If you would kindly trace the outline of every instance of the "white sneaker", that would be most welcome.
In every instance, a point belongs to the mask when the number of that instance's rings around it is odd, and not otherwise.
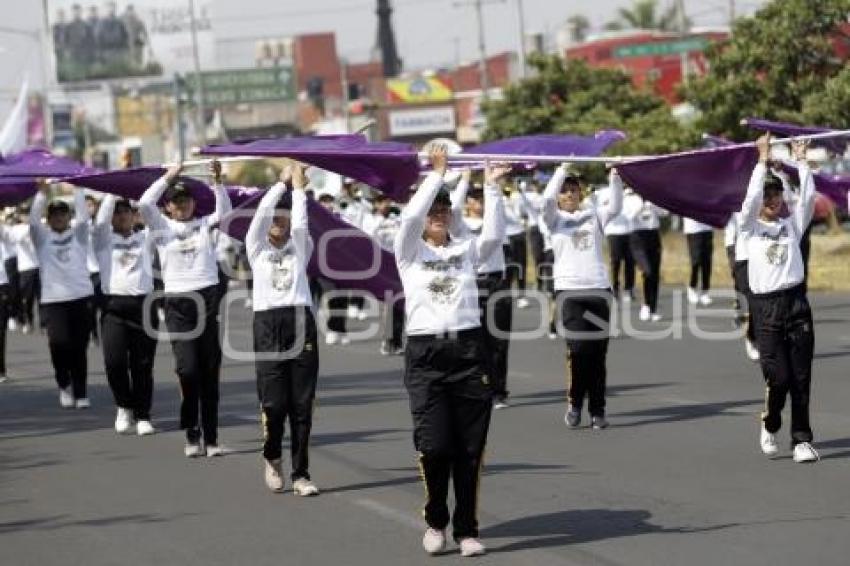
[[[766,455],[772,457],[778,454],[778,446],[776,441],[775,434],[768,432],[763,424],[762,426],[760,436],[760,444],[762,452]],[[796,454],[796,448],[795,450],[795,456]]]
[[[794,447],[793,454],[793,458],[796,463],[810,463],[818,461],[820,458],[816,450],[807,442],[801,442]]]
[[[133,426],[133,419],[132,412],[128,409],[120,407],[117,410],[117,414],[114,426],[115,430],[119,434],[127,434]]]
[[[303,497],[309,497],[318,495],[319,491],[315,484],[311,480],[304,478],[298,478],[293,484],[293,490],[294,494]]]
[[[346,313],[347,318],[354,319],[358,316],[358,311],[357,307],[353,305],[349,305],[347,308]]]
[[[89,399],[86,397],[82,398],[80,398],[75,400],[75,405],[74,405],[76,409],[86,409],[90,408],[91,405]]]
[[[340,339],[340,344],[342,345],[346,345],[350,344],[350,338],[346,335],[342,335]]]
[[[661,315],[657,313],[653,313],[650,318],[651,322],[659,322],[662,320],[662,316]]]
[[[445,550],[446,544],[446,540],[444,532],[429,527],[425,532],[422,539],[422,544],[424,549],[428,554],[433,555],[437,554]]]
[[[205,446],[206,456],[210,458],[219,457],[226,455],[229,451],[227,448],[219,444],[209,444]]]
[[[462,557],[471,557],[486,555],[486,549],[479,539],[469,537],[460,540],[460,549]]]
[[[74,408],[75,402],[70,386],[66,388],[59,390],[59,403],[62,408]]]
[[[708,306],[712,304],[713,304],[713,300],[709,294],[708,292],[704,292],[700,295],[699,299],[699,303],[703,306]]]
[[[502,398],[498,399],[496,399],[493,404],[493,409],[496,410],[500,410],[505,409],[510,407],[510,406],[506,399]]]
[[[284,488],[284,480],[281,468],[281,459],[271,461],[264,459],[264,477],[267,487],[272,491],[278,493],[282,492]]]
[[[25,323],[22,328],[22,332],[27,335],[32,334],[33,330],[32,326],[28,323]]]
[[[551,340],[556,340],[558,337],[557,333],[551,332],[548,334],[548,338]]]
[[[152,423],[148,420],[139,420],[136,424],[136,432],[138,436],[152,435],[156,433],[156,429],[153,427]]]
[[[687,299],[689,304],[697,304],[699,300],[699,295],[696,289],[688,286],[687,293]]]
[[[388,356],[391,354],[391,350],[390,345],[386,342],[382,342],[380,346],[379,351],[382,356]]]
[[[651,316],[651,314],[650,309],[648,305],[643,305],[640,310],[639,315],[639,319],[642,321],[649,321]]]
[[[8,331],[15,332],[17,329],[17,323],[15,319],[13,318],[9,318],[7,324]]]
[[[366,321],[368,318],[368,314],[363,310],[358,310],[357,312],[356,319],[359,321]]]
[[[247,309],[251,309],[253,304],[252,299],[250,298],[246,298],[245,301],[245,308]]]
[[[195,458],[200,457],[205,455],[205,451],[200,442],[187,442],[184,448],[184,453],[186,457],[191,458]]]
[[[751,361],[756,362],[760,361],[760,353],[757,347],[753,342],[748,339],[745,339],[745,348],[747,356]]]
[[[7,380],[8,382],[8,377],[4,374],[0,374],[0,383],[5,383]]]
[[[340,337],[338,333],[334,331],[328,331],[325,336],[325,340],[327,345],[334,345],[338,343],[340,339]]]
[[[520,297],[517,301],[516,305],[518,309],[526,309],[530,306],[529,300],[525,297]]]

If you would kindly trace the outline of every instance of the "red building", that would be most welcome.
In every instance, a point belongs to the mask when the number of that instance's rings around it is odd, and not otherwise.
[[[593,66],[622,69],[631,75],[636,86],[648,88],[672,103],[679,101],[676,92],[677,87],[682,81],[683,63],[681,53],[686,53],[687,68],[690,75],[701,76],[707,72],[707,61],[703,52],[710,44],[728,39],[728,31],[708,30],[706,31],[695,31],[683,37],[674,33],[647,31],[631,31],[627,33],[619,33],[590,41],[566,49],[566,58],[583,59]]]

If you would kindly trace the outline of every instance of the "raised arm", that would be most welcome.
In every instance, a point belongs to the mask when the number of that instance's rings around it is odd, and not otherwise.
[[[90,229],[89,223],[90,217],[85,196],[85,192],[81,187],[74,189],[74,218],[72,224],[75,237],[82,243],[86,245],[88,244]]]
[[[464,239],[470,237],[470,231],[463,219],[463,208],[465,204],[468,191],[470,185],[471,171],[466,168],[462,173],[459,181],[454,191],[450,193],[452,218],[450,228],[450,234],[457,239]]]
[[[542,220],[549,230],[553,231],[557,218],[557,205],[556,201],[557,195],[567,175],[566,163],[558,167],[547,185],[542,196],[543,201],[542,210]]]
[[[117,198],[115,195],[109,194],[102,200],[96,217],[92,231],[92,240],[94,249],[98,250],[103,248],[108,242],[112,227],[111,223]]]
[[[47,191],[50,189],[48,185],[40,183],[39,189],[33,200],[30,211],[29,218],[29,223],[31,238],[36,247],[40,246],[46,239],[46,228],[42,222],[44,217],[47,205]]]
[[[797,162],[800,185],[800,193],[793,211],[794,222],[800,236],[805,232],[809,225],[813,216],[816,197],[815,184],[813,174],[806,160],[807,143],[798,141],[791,145],[794,157]]]
[[[296,255],[306,264],[312,254],[312,241],[309,234],[307,210],[306,181],[304,173],[304,168],[299,163],[293,170],[293,176],[292,183],[293,187],[291,212],[290,221],[290,234],[296,251]]]
[[[280,182],[271,187],[262,198],[259,203],[246,234],[245,241],[246,251],[249,258],[254,258],[259,251],[269,232],[273,219],[276,206],[286,189],[286,185],[282,173]]]
[[[763,201],[764,184],[767,173],[767,164],[769,159],[770,149],[770,135],[766,134],[757,140],[757,146],[759,153],[759,160],[752,173],[745,198],[742,204],[740,230],[743,232],[751,232],[757,222]]]
[[[418,247],[418,243],[422,236],[426,220],[426,216],[434,200],[442,185],[447,165],[446,151],[444,147],[436,147],[431,154],[431,160],[433,167],[433,171],[427,175],[402,212],[399,229],[394,242],[394,250],[397,262],[409,262],[414,260]]]
[[[213,178],[213,183],[211,188],[214,194],[215,200],[215,208],[213,213],[207,217],[207,221],[208,225],[213,225],[219,223],[224,216],[232,210],[232,205],[227,191],[222,182],[221,169],[221,163],[217,160],[213,160],[210,164],[210,168]]]
[[[511,171],[509,166],[491,169],[488,163],[485,169],[484,212],[482,231],[476,242],[477,264],[484,264],[494,252],[501,246],[505,236],[506,224],[504,202],[498,180]]]
[[[145,223],[154,235],[165,227],[166,223],[166,219],[160,211],[158,207],[158,203],[167,188],[179,175],[182,170],[182,164],[178,164],[170,168],[165,175],[153,183],[143,194],[139,201],[139,209],[142,217]]]
[[[619,215],[622,210],[623,204],[623,184],[616,168],[611,168],[609,175],[609,197],[607,205],[596,209],[600,223],[603,228],[612,220]]]

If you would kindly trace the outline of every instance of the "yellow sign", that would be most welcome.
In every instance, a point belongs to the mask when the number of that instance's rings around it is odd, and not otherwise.
[[[418,103],[443,102],[452,100],[453,96],[452,90],[442,79],[435,77],[419,77],[411,79],[387,79],[387,89],[388,103]]]

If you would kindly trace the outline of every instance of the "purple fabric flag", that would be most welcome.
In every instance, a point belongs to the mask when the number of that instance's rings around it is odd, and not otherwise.
[[[811,126],[803,126],[787,123],[777,122],[755,118],[747,118],[742,122],[749,128],[757,131],[770,132],[771,134],[790,137],[817,134],[831,132],[836,130],[830,128]],[[812,140],[812,145],[824,147],[833,152],[841,154],[845,152],[850,137],[846,136],[819,140]]]
[[[15,206],[33,197],[37,191],[37,185],[31,179],[23,178],[4,178],[0,177],[0,207]]]
[[[603,130],[592,136],[546,134],[515,137],[486,143],[464,149],[463,154],[499,154],[522,155],[568,156],[580,156],[593,157],[598,156],[614,143],[626,139],[626,134],[617,130]]]
[[[369,292],[379,300],[402,294],[403,290],[393,254],[381,248],[374,239],[330,212],[310,197],[308,201],[309,231],[316,247],[307,268],[310,276],[322,276],[336,283],[339,289],[349,289]],[[243,241],[262,194],[257,194],[223,219],[220,225],[224,233]]]
[[[410,195],[410,188],[419,180],[420,164],[418,154],[412,145],[394,142],[369,142],[363,135],[345,135],[292,138],[246,140],[227,144],[208,145],[200,152],[205,155],[230,156],[286,157],[355,179],[380,191],[398,202],[406,202]]]
[[[644,159],[618,165],[617,169],[625,183],[646,199],[672,212],[717,227],[724,227],[733,213],[740,210],[752,171],[758,160],[757,150],[751,145],[731,145],[725,147],[692,151]]]
[[[79,186],[133,200],[139,200],[147,188],[166,173],[166,168],[147,166],[66,178],[66,182]],[[214,195],[208,185],[202,181],[188,176],[181,176],[180,179],[195,198],[197,214],[202,216],[213,212],[215,205]],[[239,206],[258,193],[259,189],[254,189],[242,187],[227,187],[231,202],[234,207]]]
[[[850,190],[850,177],[845,177],[820,173],[813,173],[816,191],[828,199],[842,210],[848,211],[848,190]],[[799,186],[799,177],[797,168],[790,164],[783,163],[782,168],[794,183]]]
[[[86,166],[72,159],[55,155],[44,149],[29,149],[22,152],[5,157],[0,163],[0,177],[37,178],[62,178],[79,175],[99,173],[99,169]]]

